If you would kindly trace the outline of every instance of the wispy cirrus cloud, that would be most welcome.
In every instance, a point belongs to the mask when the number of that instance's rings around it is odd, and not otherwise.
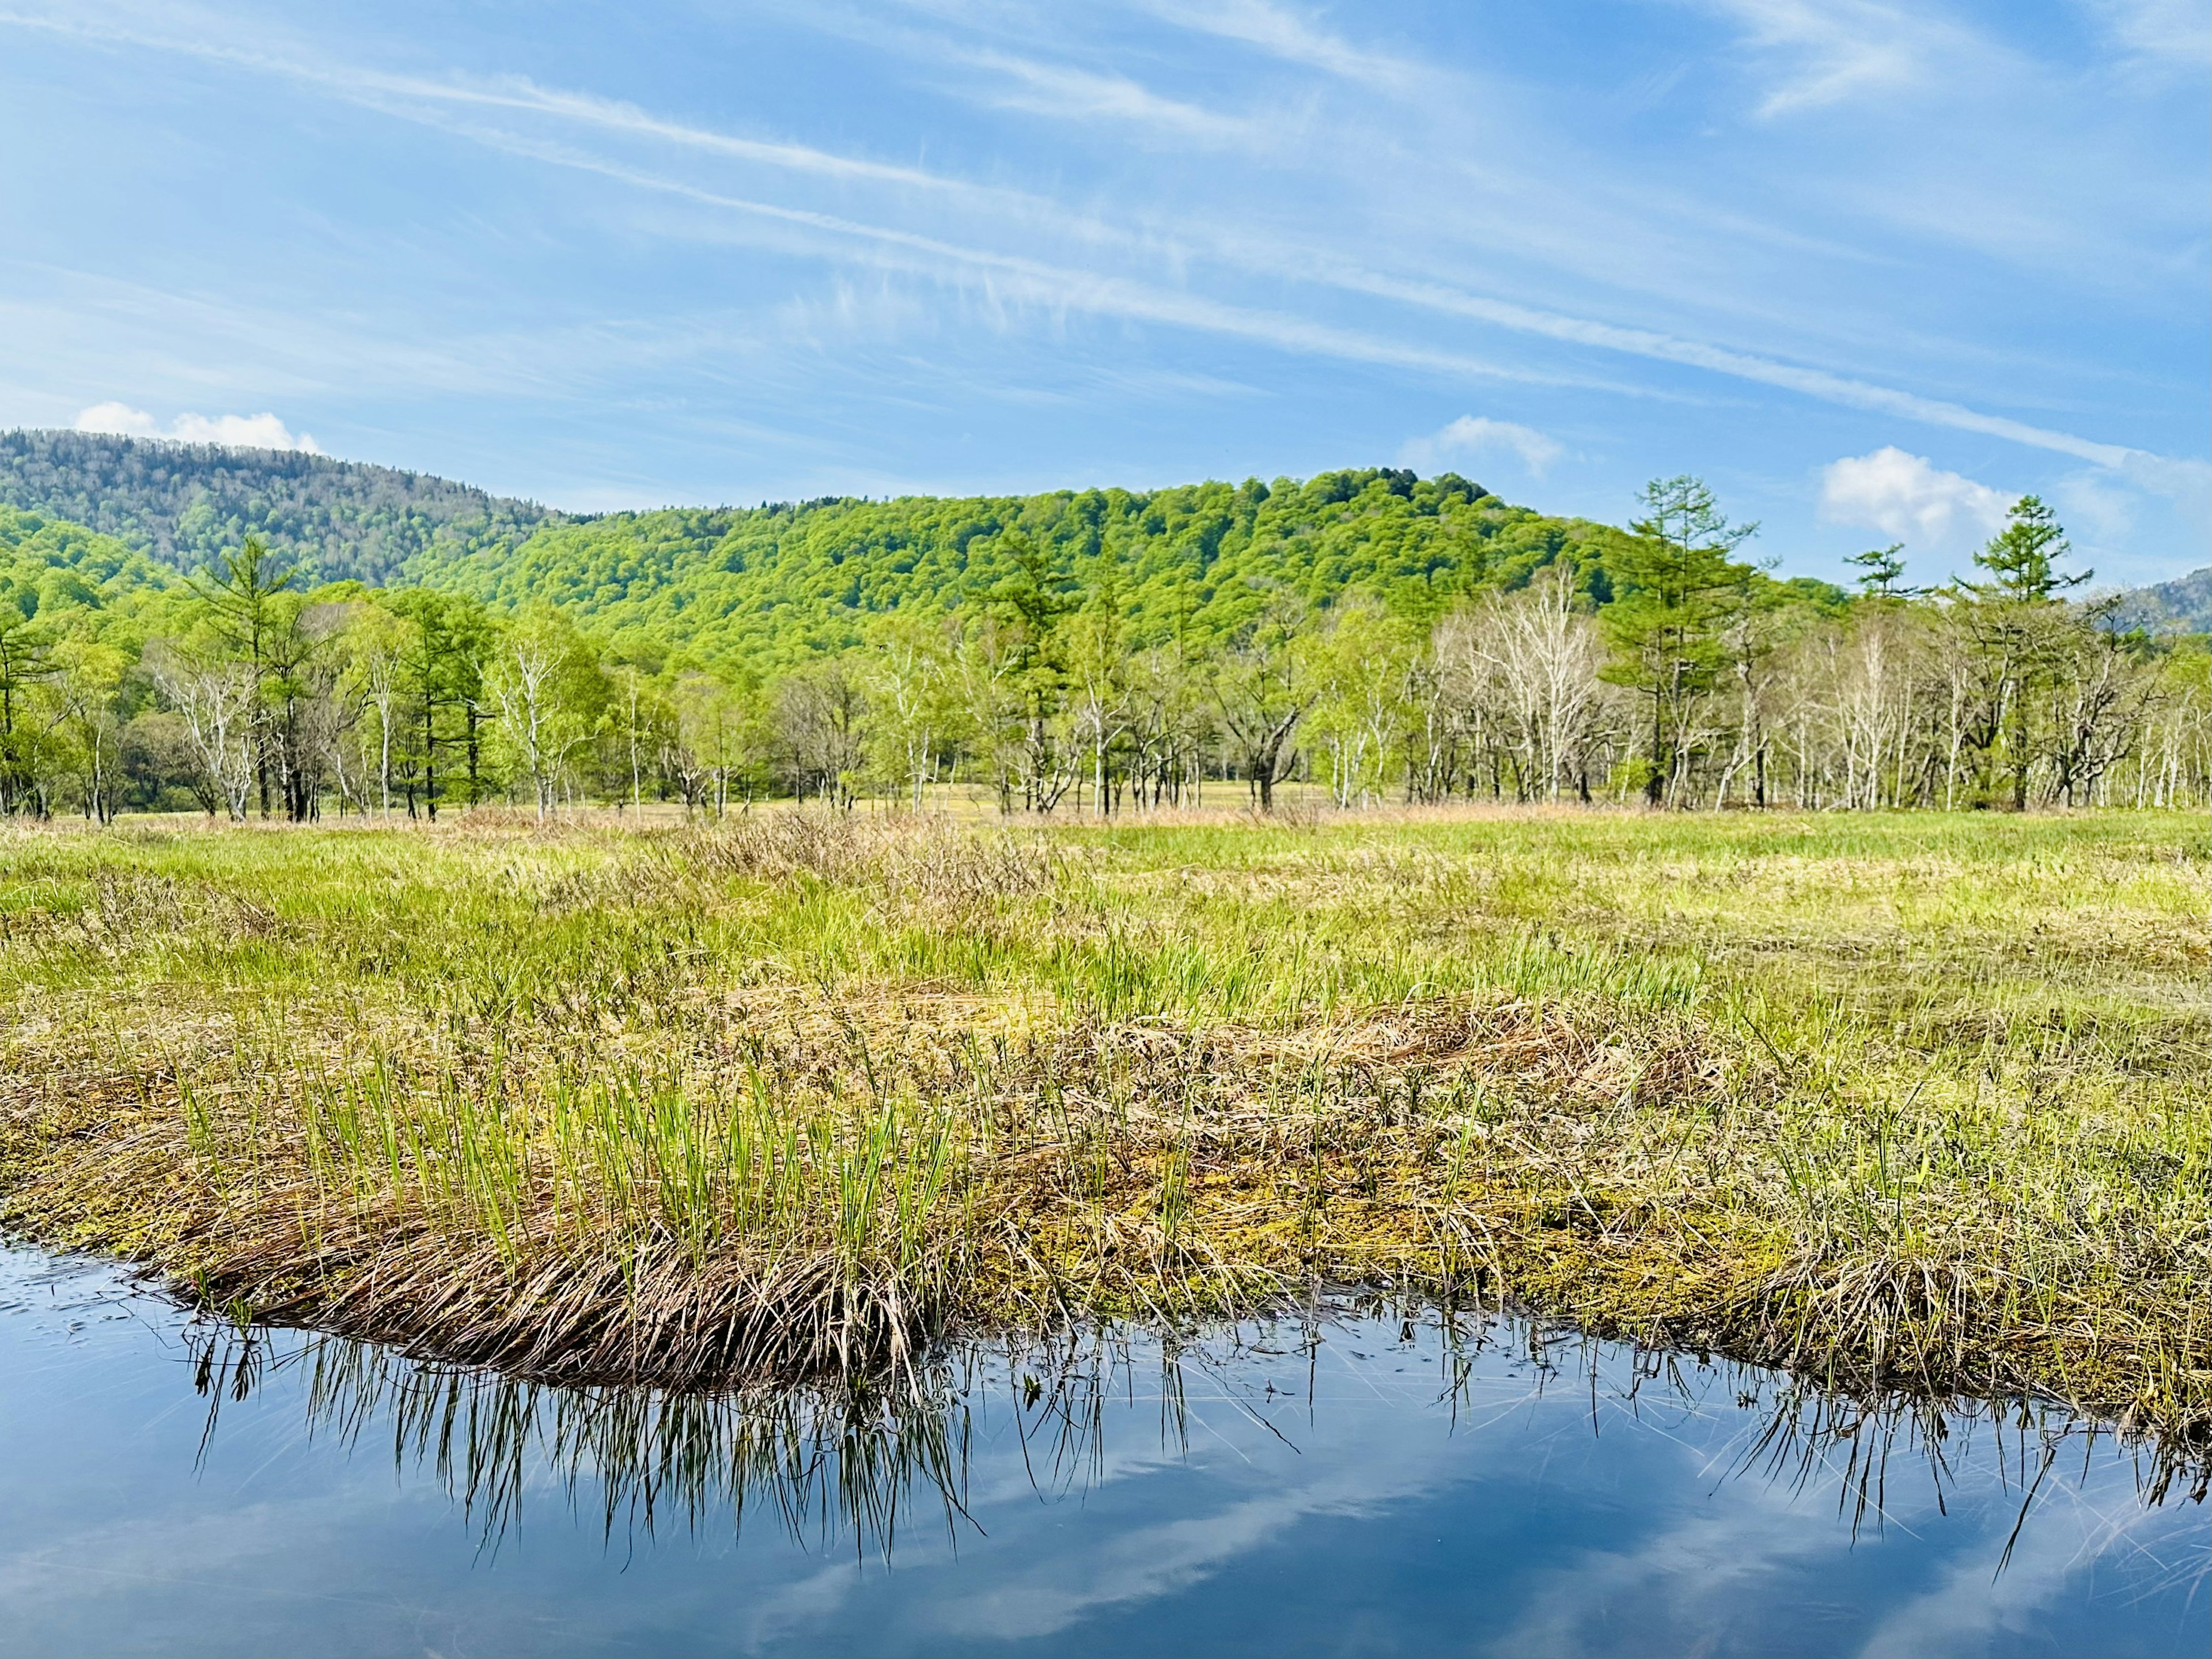
[[[543,117],[562,127],[634,138],[781,172],[851,179],[906,191],[1017,201],[1032,218],[1085,243],[1112,245],[1138,257],[1151,250],[1185,270],[1194,249],[1235,265],[1247,263],[1237,241],[1191,229],[1188,243],[1162,247],[1158,235],[1094,221],[1042,197],[805,145],[761,140],[659,116],[635,105],[509,76],[491,82],[395,74],[231,44],[210,34],[181,38],[75,10],[64,15],[0,11],[0,21],[21,21],[204,58],[314,84],[385,112],[438,125],[489,147],[720,210],[824,234],[848,247],[866,246],[870,264],[891,263],[938,276],[987,276],[1005,301],[1209,331],[1295,352],[1443,374],[1561,384],[1593,384],[1588,372],[1534,370],[1472,352],[1209,296],[1184,284],[1062,264],[713,187],[633,162],[471,118],[471,112]],[[2118,468],[2142,452],[1801,363],[1649,329],[1560,313],[1346,262],[1323,251],[1292,249],[1290,270],[1302,280],[1506,331],[1775,387],[1823,402],[1996,437]],[[1177,21],[1355,79],[1413,75],[1416,66],[1350,46],[1289,9],[1250,0],[1178,15]],[[1206,120],[1208,113],[1102,77],[1027,64],[1037,88],[1073,72],[1095,100],[1121,100],[1133,118]],[[1822,9],[1794,0],[1725,0],[1731,9],[1765,19],[1777,40],[1816,35]],[[1275,276],[1285,266],[1271,252],[1251,265]]]
[[[938,274],[961,268],[995,275],[1004,296],[1024,302],[1195,329],[1343,360],[1475,377],[1556,384],[1592,384],[1588,374],[1532,371],[1462,352],[1315,321],[1297,314],[1218,302],[1188,291],[1070,268],[895,228],[716,191],[573,150],[490,130],[464,129],[495,147],[746,215],[829,232],[845,239],[933,259]],[[2005,439],[2117,468],[2143,453],[1802,365],[1659,333],[1555,313],[1328,262],[1316,262],[1313,272],[1332,285],[1493,325],[1510,331],[1684,366],[1802,393],[1814,399]]]
[[[0,264],[0,307],[76,308],[60,338],[28,331],[0,391],[43,419],[113,393],[150,409],[284,409],[330,438],[338,407],[383,400],[350,434],[404,430],[411,402],[478,398],[580,427],[595,401],[619,394],[659,421],[786,455],[761,434],[810,432],[822,453],[921,483],[1067,441],[1072,461],[1164,480],[1193,466],[1275,469],[1385,453],[1512,384],[1510,427],[1591,436],[1552,459],[1485,429],[1490,466],[1547,468],[1571,510],[1609,513],[1636,479],[1576,499],[1601,473],[1735,466],[1746,510],[1779,523],[1778,488],[1812,520],[1816,463],[1887,446],[2059,498],[2051,455],[2084,464],[2140,506],[2140,538],[2201,508],[2199,422],[2172,415],[2173,362],[2153,321],[2203,241],[2171,185],[2192,167],[2148,146],[2158,109],[2129,115],[2106,96],[2118,76],[2144,100],[2185,99],[2155,54],[2188,36],[2153,0],[2078,0],[2075,15],[2026,25],[1948,0],[1695,0],[1625,11],[1592,39],[1570,17],[1373,15],[1316,0],[1121,0],[1076,13],[1026,0],[820,0],[647,17],[618,38],[583,20],[451,25],[424,0],[374,13],[297,14],[265,0],[3,0],[21,106],[129,107],[132,135],[182,178],[223,168],[210,228],[181,259],[137,260],[52,225],[45,246],[88,279],[173,289],[179,327],[106,331],[106,289],[69,295]],[[1146,390],[1243,386],[1234,422]],[[58,174],[103,178],[100,143],[56,143]],[[1617,96],[1656,62],[1684,70],[1644,102]],[[319,188],[348,167],[380,183],[357,197]],[[187,326],[198,295],[243,317]],[[146,167],[107,167],[118,207]],[[577,431],[574,453],[634,441]]]
[[[1264,0],[1215,0],[1214,3],[1158,5],[1156,12],[1164,21],[1185,29],[1232,40],[1281,60],[1378,89],[1397,89],[1432,75],[1428,66],[1353,43],[1325,28],[1298,10]]]
[[[754,138],[656,115],[631,102],[540,84],[524,75],[438,76],[396,73],[224,40],[212,28],[164,29],[127,11],[118,15],[74,8],[64,10],[0,9],[0,23],[184,56],[315,86],[383,110],[399,103],[417,103],[538,115],[619,136],[647,138],[684,149],[797,173],[894,185],[910,190],[981,196],[1000,201],[1025,198],[1026,193],[945,175],[923,168],[868,159],[799,143]]]
[[[1714,374],[1796,392],[1821,401],[2003,439],[2118,468],[2140,452],[1840,374],[1650,330],[1628,327],[1498,301],[1431,283],[1411,282],[1342,265],[1333,271],[1333,281],[1448,313],[1468,316],[1518,331],[1710,371]]]
[[[1768,117],[1834,104],[1871,94],[1931,85],[1945,60],[1996,56],[1994,46],[1927,7],[1899,7],[1871,0],[1701,0],[1706,7],[1737,24],[1746,49],[1771,68],[1768,89],[1758,112]]]
[[[1266,141],[1277,124],[1257,118],[1226,113],[1162,95],[1128,76],[1097,72],[994,50],[961,54],[963,63],[1000,76],[1006,84],[988,99],[1000,106],[1059,120],[1106,120],[1173,142],[1218,145],[1248,145]]]
[[[2083,0],[2090,14],[2130,53],[2199,71],[2212,55],[2212,11],[2197,0]]]
[[[506,151],[779,226],[824,234],[872,264],[938,279],[981,282],[988,296],[1005,304],[1160,324],[1247,340],[1284,350],[1453,377],[1484,378],[1547,384],[1597,384],[1591,376],[1523,368],[1493,360],[1322,322],[1297,313],[1223,302],[1194,292],[952,241],[917,232],[720,191],[567,147],[487,127],[456,127],[471,137]]]

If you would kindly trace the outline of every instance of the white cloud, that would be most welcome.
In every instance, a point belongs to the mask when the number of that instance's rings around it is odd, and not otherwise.
[[[1871,527],[1920,550],[1940,550],[1992,533],[2004,523],[2013,497],[1960,474],[1936,469],[1929,460],[1889,446],[1862,456],[1840,459],[1825,469],[1820,507],[1821,517],[1836,523]]]
[[[2125,544],[2136,532],[2138,496],[2133,491],[2112,486],[2110,474],[2077,473],[2060,481],[2051,493],[2065,522],[2091,546],[2107,547]]]
[[[2058,479],[2046,492],[2072,536],[2077,566],[2088,562],[2100,576],[2124,583],[2139,583],[2179,574],[2182,567],[2159,557],[2161,550],[2191,549],[2186,563],[2202,564],[2208,507],[2212,506],[2212,483],[2202,462],[2162,461],[2119,471],[2083,470]]]
[[[230,447],[299,451],[319,454],[322,451],[310,433],[293,433],[275,414],[205,416],[189,412],[178,415],[165,429],[149,413],[112,400],[84,409],[75,422],[76,430]]]
[[[1401,449],[1401,463],[1424,472],[1433,471],[1455,460],[1468,460],[1507,451],[1518,457],[1529,476],[1539,478],[1564,452],[1558,441],[1527,426],[1492,418],[1462,416],[1433,434],[1410,441]]]
[[[2179,504],[2202,517],[2212,502],[2212,465],[2202,459],[2183,459],[2158,456],[2142,452],[2130,452],[2118,471],[2131,483],[2147,491]]]
[[[76,430],[145,437],[161,436],[153,417],[144,411],[134,410],[118,402],[106,402],[87,408],[80,413],[75,423]]]
[[[1999,1651],[2025,1649],[2045,1622],[2045,1610],[2056,1601],[2081,1595],[2093,1572],[2101,1580],[2129,1555],[2155,1559],[2171,1522],[2155,1504],[2139,1501],[2085,1503],[2081,1493],[2060,1491],[2049,1498],[2081,1514],[2075,1524],[2044,1524],[2025,1532],[2016,1548],[1998,1555],[1993,1535],[1943,1563],[1924,1590],[1889,1605],[1858,1650],[1862,1654]]]

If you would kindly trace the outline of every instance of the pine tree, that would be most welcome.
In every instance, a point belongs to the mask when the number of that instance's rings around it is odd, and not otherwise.
[[[264,708],[276,635],[287,620],[278,613],[279,597],[295,589],[298,572],[289,562],[281,559],[257,536],[248,535],[237,552],[223,554],[191,581],[191,589],[211,615],[215,630],[232,654],[246,664],[251,677],[255,775],[263,817],[270,816],[270,790],[268,748],[262,728],[266,715]]]
[[[2090,579],[2091,571],[2064,574],[2057,567],[2071,549],[2051,507],[2030,495],[2016,501],[2004,526],[1973,558],[1988,580],[1957,583],[1958,611],[1979,660],[1983,710],[1977,747],[1983,757],[1985,788],[2001,774],[2009,776],[2012,809],[2027,809],[2030,775],[2036,757],[2036,715],[2042,692],[2054,673],[2066,610],[2059,594]]]
[[[1968,591],[1979,596],[2035,605],[2053,602],[2059,592],[2087,581],[2093,571],[2063,575],[2056,568],[2057,562],[2070,553],[2070,546],[2051,509],[2034,495],[2027,495],[2014,503],[2005,527],[1973,556],[1975,564],[1991,574],[1988,582],[1963,584]]]
[[[1644,788],[1650,804],[1661,804],[1689,758],[1690,720],[1698,698],[1711,688],[1726,664],[1723,631],[1747,591],[1753,569],[1728,556],[1758,530],[1757,524],[1730,526],[1702,480],[1685,476],[1650,483],[1640,497],[1647,511],[1607,561],[1617,597],[1603,614],[1604,626],[1615,650],[1605,678],[1632,689],[1651,704]]]
[[[1903,599],[1918,591],[1901,584],[1905,566],[1902,543],[1893,543],[1884,549],[1872,550],[1847,557],[1845,562],[1859,567],[1863,573],[1857,579],[1860,587],[1870,598],[1883,599]]]

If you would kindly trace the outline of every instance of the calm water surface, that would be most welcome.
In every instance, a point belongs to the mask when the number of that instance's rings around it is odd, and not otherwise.
[[[1152,1338],[964,1358],[923,1405],[894,1413],[799,1399],[673,1403],[630,1391],[535,1390],[413,1366],[360,1345],[209,1330],[100,1264],[0,1250],[0,1652],[80,1653],[1313,1653],[2205,1654],[2212,1646],[2207,1511],[2178,1485],[2158,1501],[2149,1462],[2057,1418],[1872,1416],[1794,1394],[1773,1375],[1553,1340],[1521,1323],[1345,1316],[1243,1328],[1171,1353]]]

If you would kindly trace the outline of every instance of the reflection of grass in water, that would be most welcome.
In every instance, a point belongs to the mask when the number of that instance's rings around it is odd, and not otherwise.
[[[316,1335],[290,1341],[258,1328],[213,1322],[187,1331],[209,1415],[202,1455],[217,1436],[222,1404],[246,1398],[281,1370],[297,1374],[310,1434],[329,1434],[350,1452],[385,1443],[400,1474],[428,1475],[461,1510],[483,1546],[494,1547],[523,1520],[526,1494],[553,1486],[572,1513],[597,1514],[606,1536],[714,1530],[764,1511],[802,1547],[851,1547],[890,1559],[902,1528],[945,1526],[955,1540],[975,1524],[967,1515],[971,1409],[998,1394],[1012,1414],[1030,1483],[1054,1495],[1105,1480],[1108,1404],[1157,1388],[1160,1449],[1188,1455],[1191,1373],[1269,1434],[1268,1406],[1296,1401],[1298,1427],[1327,1406],[1275,1386],[1265,1399],[1234,1374],[1249,1352],[1292,1358],[1349,1335],[1340,1308],[1285,1328],[1272,1320],[1139,1355],[1126,1328],[1007,1351],[961,1350],[896,1393],[840,1382],[691,1394],[623,1385],[563,1387],[410,1359],[380,1346]],[[1620,1350],[1525,1321],[1392,1311],[1368,1342],[1411,1341],[1416,1317],[1441,1343],[1442,1382],[1433,1396],[1403,1402],[1425,1428],[1443,1435],[1478,1409],[1495,1413],[1498,1364],[1509,1353],[1529,1363],[1528,1394],[1654,1416],[1670,1436],[1673,1416],[1741,1416],[1723,1474],[1807,1491],[1832,1484],[1850,1535],[1883,1528],[1893,1465],[1902,1457],[1928,1486],[1914,1502],[1947,1504],[1967,1457],[2021,1502],[2014,1540],[2063,1455],[2087,1477],[2101,1430],[2043,1401],[1940,1401],[1907,1394],[1853,1397],[1730,1362],[1688,1365],[1674,1354]],[[2208,1472],[2148,1444],[2133,1463],[2141,1502],[2165,1503],[2179,1477],[2191,1501],[2203,1501]]]
[[[1219,823],[1008,833],[775,813],[718,831],[10,836],[0,981],[12,1018],[0,1082],[0,1180],[10,1214],[44,1237],[122,1249],[222,1308],[406,1342],[541,1378],[700,1382],[738,1374],[896,1372],[944,1335],[1134,1315],[1189,1321],[1291,1298],[1316,1279],[1519,1300],[1613,1333],[1723,1347],[1855,1384],[2045,1390],[2199,1445],[2212,1419],[2212,1236],[2198,825],[2177,815],[2039,819],[1411,816],[1310,829]]]
[[[886,1554],[919,1493],[936,1500],[926,1519],[951,1524],[963,1513],[967,1410],[939,1376],[894,1395],[849,1384],[764,1386],[729,1393],[678,1393],[633,1385],[562,1386],[520,1381],[483,1370],[410,1361],[381,1346],[341,1338],[308,1336],[271,1359],[269,1334],[231,1327],[203,1335],[198,1382],[210,1406],[204,1449],[216,1435],[222,1401],[244,1399],[279,1368],[300,1371],[311,1432],[328,1432],[349,1450],[385,1440],[399,1472],[427,1474],[461,1509],[486,1545],[495,1545],[522,1520],[526,1494],[550,1474],[573,1512],[597,1507],[607,1537],[634,1532],[650,1537],[672,1526],[696,1534],[728,1511],[733,1534],[750,1510],[765,1507],[794,1541],[825,1545],[845,1536]]]

